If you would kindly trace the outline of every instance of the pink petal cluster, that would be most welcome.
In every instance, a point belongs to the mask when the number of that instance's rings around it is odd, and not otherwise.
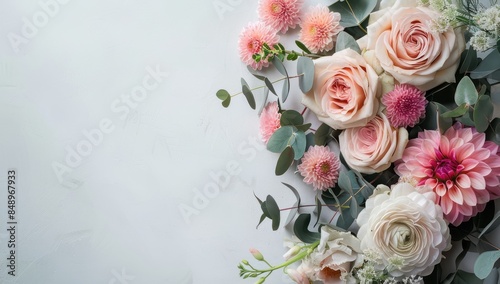
[[[301,15],[300,11],[303,4],[303,0],[260,0],[259,2],[258,11],[259,17],[262,22],[273,29],[282,33],[286,33],[289,28],[295,28],[297,24],[299,24],[301,19]]]
[[[330,151],[328,147],[315,145],[317,146],[311,146],[306,152],[301,160],[301,162],[298,166],[298,170],[304,178],[304,182],[308,184],[312,184],[315,190],[326,190],[334,186],[338,179],[340,164],[338,157],[334,153]]]
[[[251,23],[241,31],[239,39],[239,51],[240,57],[243,63],[250,66],[255,70],[259,70],[263,67],[267,67],[269,63],[267,59],[257,62],[251,57],[257,53],[261,53],[264,42],[270,46],[273,46],[279,42],[279,37],[273,29],[260,22],[254,22],[256,23]]]
[[[333,49],[337,34],[344,29],[340,24],[341,15],[338,13],[330,12],[328,8],[318,4],[305,14],[304,18],[301,24],[301,30],[299,36],[299,40],[306,45],[311,52],[316,53]]]
[[[499,146],[490,141],[485,141],[485,133],[479,133],[473,128],[463,128],[458,122],[443,135],[438,131],[426,131],[419,133],[418,138],[410,140],[401,160],[397,162],[396,171],[400,176],[411,176],[421,185],[430,186],[438,196],[436,203],[442,207],[446,220],[456,226],[476,215],[484,209],[487,202],[500,196],[500,165]]]
[[[386,106],[386,114],[392,126],[397,128],[410,126],[411,127],[418,123],[420,119],[425,117],[425,109],[427,102],[425,96],[425,92],[420,91],[417,87],[407,84],[395,85],[394,90],[384,95],[381,102]]]
[[[280,123],[281,115],[279,112],[279,108],[277,102],[271,102],[266,105],[260,116],[260,132],[263,142],[267,144],[267,143],[276,130],[281,127]]]

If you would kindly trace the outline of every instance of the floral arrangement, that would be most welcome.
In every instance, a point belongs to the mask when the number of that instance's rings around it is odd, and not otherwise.
[[[281,222],[282,210],[272,196],[257,200],[262,210],[259,224],[270,218],[273,231],[284,225],[293,229],[292,240],[285,243],[288,248],[282,264],[272,265],[255,249],[249,250],[259,265],[243,260],[238,266],[242,278],[257,278],[257,283],[263,283],[272,272],[281,269],[296,283],[483,283],[497,283],[500,271],[493,266],[500,257],[500,249],[487,237],[500,223],[500,214],[494,201],[500,196],[500,118],[494,116],[495,85],[500,82],[500,5],[490,2],[487,6],[476,0],[354,0],[334,1],[328,6],[305,7],[303,0],[258,0],[258,20],[241,31],[239,46],[241,60],[262,85],[253,88],[242,78],[242,92],[232,95],[222,88],[216,94],[226,108],[235,96],[243,94],[252,109],[259,108],[261,137],[269,151],[277,154],[275,174],[279,176],[292,169],[316,195],[315,204],[302,204],[300,192],[292,185],[283,183],[298,199],[289,209],[286,222]],[[302,112],[282,107],[297,84],[301,92],[300,101],[306,107]],[[443,255],[454,246],[460,246],[461,252],[450,260],[457,269],[442,276]],[[472,273],[458,269],[461,262],[471,251],[478,254]],[[298,50],[285,49],[283,41],[294,38]],[[296,62],[296,74],[290,71],[291,62]],[[277,79],[271,77],[278,73],[282,75]],[[334,216],[325,221],[327,213]],[[316,209],[307,213],[309,207]]]

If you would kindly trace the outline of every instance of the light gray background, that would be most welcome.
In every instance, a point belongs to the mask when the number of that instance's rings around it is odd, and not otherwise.
[[[268,220],[255,230],[261,212],[253,193],[262,198],[271,193],[282,207],[292,206],[293,194],[280,183],[285,181],[300,188],[305,204],[312,203],[313,194],[291,170],[283,177],[274,177],[275,154],[266,151],[258,140],[258,115],[247,106],[243,97],[235,98],[230,109],[223,109],[214,93],[221,87],[233,93],[240,90],[239,77],[245,77],[252,87],[260,83],[251,77],[237,55],[238,34],[248,22],[257,20],[257,1],[229,0],[166,1],[162,0],[128,0],[14,1],[0,0],[0,189],[0,283],[176,283],[253,283],[239,279],[236,266],[242,258],[251,259],[248,248],[259,248],[272,263],[282,262],[282,240],[289,235],[284,229],[272,233]],[[17,221],[16,278],[7,274],[5,260],[8,255],[6,171],[11,168],[17,169],[16,217]],[[85,144],[93,147],[79,160],[65,161],[70,152]],[[108,131],[91,144],[85,133],[95,133],[103,120]],[[295,89],[285,107],[301,110],[299,90]],[[127,105],[124,101],[146,86],[146,95]],[[278,271],[270,279],[269,283],[291,283]],[[53,14],[45,17],[42,3],[59,3],[46,8]],[[233,175],[218,179],[229,168]],[[163,74],[155,80],[150,74],[159,72]],[[63,172],[58,178],[54,166]],[[22,38],[17,46],[11,40]]]

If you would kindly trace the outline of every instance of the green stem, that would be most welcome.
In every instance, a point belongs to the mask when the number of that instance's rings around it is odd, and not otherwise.
[[[271,82],[271,84],[272,84],[288,79],[286,78],[290,79],[297,78],[302,76],[305,74],[297,74],[299,75],[284,77]],[[266,87],[264,84],[263,86],[255,87],[249,90],[252,91],[256,90]],[[231,94],[231,98],[239,95],[243,93],[244,92],[239,92],[232,95]]]
[[[351,12],[351,13],[356,21],[359,23],[358,26],[366,35],[367,33],[366,29],[361,26],[361,22],[357,18],[348,0],[344,1],[346,2]]]

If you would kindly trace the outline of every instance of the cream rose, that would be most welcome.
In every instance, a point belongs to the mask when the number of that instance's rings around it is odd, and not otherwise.
[[[382,8],[388,4],[393,4],[388,8],[382,9],[371,15],[369,24],[367,28],[368,34],[360,41],[360,45],[369,50],[374,50],[379,63],[384,70],[389,73],[401,84],[406,83],[414,85],[425,91],[445,82],[455,82],[455,72],[458,67],[461,54],[465,47],[465,42],[462,31],[450,28],[442,33],[433,30],[432,21],[440,16],[438,12],[427,7],[418,6],[416,0],[398,0],[380,4]]]
[[[336,129],[343,129],[353,127],[363,126],[376,115],[379,107],[379,101],[377,97],[379,90],[379,80],[377,74],[361,55],[350,49],[345,49],[330,56],[320,58],[315,60],[315,76],[312,90],[303,96],[302,103],[314,112],[317,116],[319,120]]]
[[[340,150],[347,164],[353,169],[362,173],[370,174],[380,172],[385,170],[395,161],[400,159],[408,141],[408,131],[404,128],[395,129],[391,125],[384,113],[380,113],[365,126],[346,129],[340,134],[339,138]]]
[[[296,270],[287,271],[293,280],[298,283],[307,283],[305,277],[312,281],[322,281],[322,283],[349,283],[347,279],[354,280],[350,278],[345,278],[351,273],[353,268],[359,268],[362,264],[364,259],[361,253],[360,244],[359,240],[349,232],[340,232],[323,225],[321,229],[321,238],[318,247],[307,257],[303,261]]]
[[[388,271],[392,276],[397,277],[416,275],[425,276],[430,274],[433,270],[434,266],[440,262],[442,257],[442,252],[451,248],[451,237],[440,206],[435,204],[436,194],[429,188],[421,188],[417,189],[408,183],[398,183],[391,190],[386,186],[378,186],[373,195],[367,200],[365,209],[360,212],[356,221],[360,227],[358,234],[361,244],[361,250],[374,252],[380,256],[379,263],[375,268],[382,269],[389,267]],[[400,261],[396,266],[390,260],[396,258]]]

